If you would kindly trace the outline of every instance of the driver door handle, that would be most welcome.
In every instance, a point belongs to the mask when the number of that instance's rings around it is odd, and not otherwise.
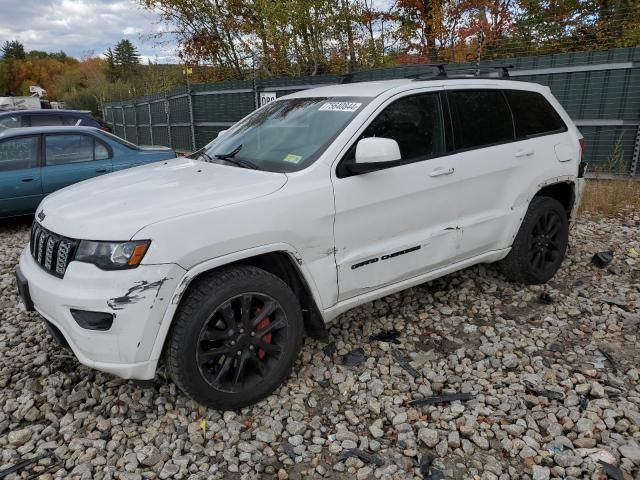
[[[453,167],[448,168],[444,167],[439,167],[441,168],[436,168],[428,175],[431,177],[436,177],[453,174],[455,170]]]
[[[106,173],[107,171],[107,169],[105,168],[99,168],[94,171],[97,173]]]
[[[34,178],[32,177],[26,177],[21,179],[22,182],[30,182],[34,181]]]

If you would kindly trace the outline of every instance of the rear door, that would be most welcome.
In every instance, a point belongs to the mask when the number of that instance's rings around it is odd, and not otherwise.
[[[452,120],[455,150],[453,165],[460,181],[452,194],[458,206],[458,220],[463,232],[460,249],[460,259],[468,259],[487,252],[505,247],[503,238],[512,220],[512,207],[527,175],[520,157],[522,148],[515,142],[515,134],[511,111],[503,91],[498,88],[469,88],[453,85],[445,87]]]
[[[62,134],[45,134],[44,163],[42,174],[43,191],[45,195],[74,183],[107,173],[112,172],[112,164],[110,156],[110,151],[102,142],[87,134],[60,133]]]
[[[43,196],[42,192],[41,171],[39,163],[40,153],[40,135],[30,135],[11,138],[0,141],[0,217],[28,214],[35,211]]]

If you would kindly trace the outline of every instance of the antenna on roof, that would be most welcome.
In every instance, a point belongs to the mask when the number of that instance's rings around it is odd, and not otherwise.
[[[439,70],[438,71],[437,75],[427,77],[425,72],[414,74],[408,76],[405,78],[409,78],[417,80],[425,79],[440,78],[448,78],[447,71],[446,73],[445,66],[447,64],[423,64],[424,66],[435,67]]]
[[[339,83],[341,84],[345,84],[352,83],[353,81],[353,79],[354,73],[347,73],[340,75],[340,79]]]
[[[502,70],[499,76],[502,78],[510,78],[509,69],[512,69],[516,67],[513,65],[502,65],[498,66],[495,66],[491,68]]]

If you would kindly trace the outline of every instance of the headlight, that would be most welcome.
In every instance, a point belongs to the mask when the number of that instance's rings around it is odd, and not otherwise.
[[[138,266],[146,253],[151,242],[148,240],[124,242],[108,242],[88,241],[82,240],[79,245],[74,259],[82,262],[91,263],[102,269],[108,270],[134,268]]]

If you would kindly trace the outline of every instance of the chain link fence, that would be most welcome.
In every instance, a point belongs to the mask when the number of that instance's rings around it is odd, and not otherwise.
[[[447,71],[450,75],[479,73],[494,76],[499,74],[496,67],[507,64],[513,65],[509,75],[516,80],[529,81],[548,86],[572,118],[585,137],[586,145],[585,159],[595,171],[617,174],[637,175],[640,156],[640,47],[634,47],[493,60],[480,60],[469,62],[447,64]],[[117,103],[106,103],[103,108],[104,118],[112,127],[115,134],[137,144],[168,146],[183,152],[194,151],[214,139],[220,130],[224,130],[264,103],[293,92],[341,82],[341,75],[316,75],[309,76],[199,84],[179,88],[169,92]],[[433,67],[417,64],[350,73],[352,82],[401,78],[431,71]]]

